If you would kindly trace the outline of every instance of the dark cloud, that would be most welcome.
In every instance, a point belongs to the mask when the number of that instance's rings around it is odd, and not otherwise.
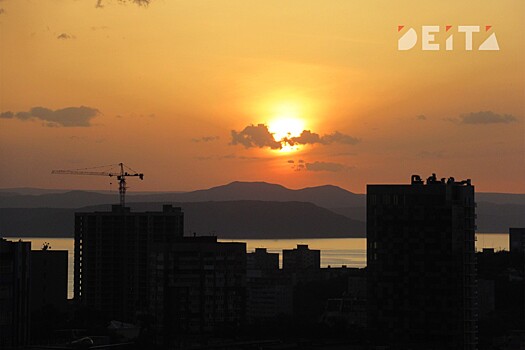
[[[422,120],[427,120],[427,117],[424,115],[419,115],[415,117],[417,118],[415,119]]]
[[[238,156],[237,158],[241,160],[253,161],[254,160],[265,160],[269,158],[259,157],[255,157],[251,156],[253,157],[245,156]]]
[[[0,114],[0,118],[9,119],[13,118],[14,117],[14,113],[10,111],[6,111],[8,112],[4,112]]]
[[[203,142],[209,142],[217,140],[221,139],[220,138],[219,136],[203,136],[205,137],[198,138],[194,138],[193,137],[192,142],[198,143]]]
[[[332,156],[337,157],[344,157],[351,156],[355,156],[359,153],[353,152],[339,152],[341,153],[336,153],[332,154]]]
[[[5,10],[2,8],[0,8],[0,15],[5,13]]]
[[[321,139],[323,144],[339,143],[344,144],[349,144],[354,145],[360,142],[360,139],[353,137],[349,135],[343,134],[337,131],[336,132],[328,135],[323,136]]]
[[[292,160],[287,162],[292,164],[290,164],[290,168],[297,172],[303,171],[316,172],[345,172],[350,170],[355,167],[345,165],[345,164],[334,162],[317,161],[311,162],[305,162],[302,160],[300,160],[295,163],[294,164]]]
[[[140,6],[147,6],[152,1],[150,0],[117,0],[121,3],[132,3],[136,4]],[[102,0],[97,0],[96,7],[99,8],[103,8],[104,6],[104,1]]]
[[[4,112],[0,114],[0,118],[10,119],[11,118],[15,118],[24,121],[32,119],[40,120],[45,122],[44,125],[48,127],[86,127],[91,126],[91,119],[97,116],[100,112],[94,108],[83,106],[78,107],[70,107],[54,110],[42,107],[34,107],[26,112],[20,112],[14,113],[10,111]]]
[[[283,145],[279,142],[275,141],[272,133],[270,133],[267,126],[263,124],[258,124],[257,126],[251,125],[246,127],[240,132],[233,130],[231,131],[232,139],[231,145],[235,145],[240,144],[246,148],[255,147],[261,148],[266,147],[273,149],[281,149]]]
[[[232,130],[232,145],[241,144],[247,148],[254,147],[268,147],[272,149],[280,149],[286,145],[294,146],[297,145],[316,144],[327,145],[335,143],[346,144],[350,144],[354,145],[360,142],[360,139],[341,133],[337,131],[333,133],[322,136],[309,130],[303,130],[300,136],[283,138],[282,140],[276,141],[273,135],[265,124],[258,124],[257,126],[253,125],[247,126],[243,131],[239,132]]]
[[[306,163],[305,166],[307,171],[319,171],[338,172],[343,171],[347,169],[343,164],[338,163],[326,162],[321,162],[317,161],[313,163]]]
[[[300,136],[286,139],[282,141],[293,146],[297,144],[319,144],[326,145],[334,143],[349,144],[355,145],[360,142],[360,140],[349,135],[343,134],[337,131],[333,133],[322,136],[309,130],[303,130]]]
[[[57,39],[64,40],[75,39],[76,37],[72,35],[65,33],[63,33],[59,35],[58,34]]]
[[[460,123],[465,124],[485,124],[504,123],[508,123],[517,122],[517,118],[511,115],[507,114],[498,114],[494,112],[490,111],[481,111],[479,112],[473,112],[466,114],[462,114],[459,118]]]
[[[256,160],[258,161],[263,160],[267,160],[270,158],[258,157],[254,157],[238,156],[234,154],[227,154],[225,155],[219,155],[199,156],[195,156],[194,159],[196,159],[200,161],[219,160],[230,160],[235,159],[245,161],[252,161]]]
[[[309,144],[322,143],[320,135],[316,133],[314,133],[309,130],[303,130],[300,136],[296,137],[293,137],[289,139],[286,139],[286,142],[290,144],[292,146],[296,144]]]
[[[295,160],[288,160],[287,163],[292,164],[296,163],[293,161]]]

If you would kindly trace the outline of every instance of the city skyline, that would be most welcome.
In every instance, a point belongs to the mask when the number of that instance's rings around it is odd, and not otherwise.
[[[356,193],[365,193],[366,183],[404,183],[411,174],[447,173],[458,178],[472,178],[478,192],[525,193],[524,102],[525,76],[525,3],[515,0],[495,5],[489,1],[468,3],[409,2],[358,4],[343,1],[326,4],[310,1],[273,2],[219,1],[211,3],[150,1],[148,6],[140,6],[130,1],[47,1],[39,2],[3,0],[0,7],[0,188],[25,187],[109,190],[108,181],[99,178],[50,175],[52,169],[78,169],[123,162],[145,175],[145,181],[130,183],[131,191],[189,191],[239,181],[262,181],[281,184],[292,189],[332,184]],[[454,33],[454,51],[424,51],[418,46],[407,52],[397,50],[398,38],[410,27],[420,33],[423,25],[440,25],[434,40],[444,46],[446,26]],[[482,29],[472,37],[475,48],[491,33],[497,34],[500,51],[465,51],[465,36],[457,32],[460,25],[478,25]]]
[[[263,240],[252,250],[247,240],[219,240],[219,235],[184,235],[186,209],[163,204],[161,211],[136,210],[118,205],[76,209],[74,216],[74,250],[52,250],[53,238],[44,241],[40,250],[34,241],[0,239],[3,311],[0,331],[3,345],[12,346],[85,343],[87,348],[106,336],[101,346],[157,347],[165,349],[205,348],[212,346],[238,348],[281,348],[285,343],[300,348],[309,343],[315,349],[331,344],[359,349],[382,346],[393,348],[425,346],[432,349],[451,348],[487,349],[504,339],[515,344],[523,343],[523,253],[521,244],[524,228],[509,228],[510,249],[496,251],[493,245],[478,251],[474,191],[471,179],[439,178],[434,174],[425,180],[413,174],[409,184],[383,184],[367,186],[367,212],[366,242],[358,252],[364,252],[367,260],[363,265],[349,259],[350,265],[322,261],[323,251],[331,260],[344,241],[335,244],[336,248],[321,248],[316,240],[295,239],[293,249],[268,250],[275,241]],[[74,274],[74,298],[66,303],[66,292],[70,293],[72,274]],[[72,329],[71,334],[53,332],[54,329]],[[201,220],[210,220],[209,215],[200,215]],[[223,221],[233,221],[224,215]],[[517,348],[509,343],[507,349]]]

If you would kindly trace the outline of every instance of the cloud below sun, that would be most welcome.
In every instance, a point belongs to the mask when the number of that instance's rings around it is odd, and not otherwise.
[[[321,135],[310,130],[303,130],[295,137],[290,131],[284,136],[277,136],[275,132],[271,132],[269,128],[266,124],[261,124],[253,125],[246,126],[242,131],[231,130],[231,145],[242,145],[246,148],[268,148],[274,150],[280,150],[286,147],[292,147],[300,145],[314,144],[325,145],[334,144],[334,143],[355,145],[361,141],[360,139],[337,131],[330,134]]]
[[[303,160],[296,161],[292,160],[288,160],[287,163],[290,164],[291,168],[296,171],[322,172],[342,172],[351,170],[355,167],[347,166],[344,164],[334,162],[318,161],[310,162],[306,162]]]

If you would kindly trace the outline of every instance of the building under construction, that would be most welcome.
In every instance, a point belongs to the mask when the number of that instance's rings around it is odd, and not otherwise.
[[[148,312],[149,288],[148,269],[148,255],[153,245],[158,243],[169,244],[182,237],[184,232],[183,221],[184,216],[181,208],[164,205],[162,211],[152,212],[131,212],[129,208],[114,204],[111,211],[103,212],[85,212],[75,213],[75,252],[74,295],[77,305],[86,307],[97,312],[102,319],[134,322],[139,314]]]

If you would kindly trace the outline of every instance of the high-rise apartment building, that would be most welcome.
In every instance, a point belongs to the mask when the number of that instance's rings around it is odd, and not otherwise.
[[[477,337],[476,272],[475,259],[475,216],[474,187],[469,180],[457,182],[452,178],[438,180],[434,174],[425,182],[418,176],[414,174],[410,185],[367,185],[367,257],[368,325],[376,339],[395,348],[410,349],[476,349]]]
[[[163,243],[168,244],[183,236],[183,211],[179,208],[164,204],[162,212],[131,212],[129,208],[114,205],[111,211],[75,213],[75,253],[74,294],[76,305],[88,307],[92,310],[99,312],[102,317],[122,321],[133,322],[138,314],[148,311],[149,291],[148,253],[154,244]]]

